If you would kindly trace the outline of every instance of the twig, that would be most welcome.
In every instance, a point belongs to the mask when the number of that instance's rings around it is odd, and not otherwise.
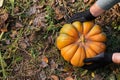
[[[43,55],[48,47],[48,44],[43,51]]]

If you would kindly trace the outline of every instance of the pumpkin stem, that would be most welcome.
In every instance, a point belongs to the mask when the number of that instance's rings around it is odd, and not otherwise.
[[[84,44],[85,40],[84,35],[81,35],[81,40]]]
[[[82,41],[80,37],[77,42],[78,42],[78,43]]]
[[[83,43],[84,44],[85,43],[85,39],[84,35],[81,35],[77,42],[78,43]]]

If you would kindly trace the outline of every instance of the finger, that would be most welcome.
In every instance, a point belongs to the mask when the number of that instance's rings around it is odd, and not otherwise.
[[[104,61],[104,57],[100,56],[96,56],[96,57],[91,58],[87,58],[83,61],[86,63],[92,62],[96,63],[103,62]]]
[[[82,17],[84,16],[81,16],[81,12],[80,12],[73,14],[71,18],[69,19],[68,20],[69,23],[71,23],[75,21],[82,21],[83,23]]]
[[[69,23],[73,23],[75,21],[81,21],[77,18],[70,18],[70,20],[69,18],[67,22]]]
[[[71,23],[74,22],[74,19],[71,18],[67,20],[67,23]]]
[[[101,63],[95,63],[97,64],[92,64],[83,66],[82,68],[85,69],[90,70],[94,70],[102,68],[107,64]]]
[[[78,17],[77,16],[78,14],[77,13],[75,14],[69,18],[67,22],[70,23],[74,22]],[[76,16],[76,14],[77,14],[77,15]]]
[[[96,60],[96,58],[87,58],[85,59],[84,60],[85,63],[95,62]]]
[[[86,63],[92,63],[90,62],[96,63],[100,63],[104,61],[102,58],[88,58],[83,61]]]

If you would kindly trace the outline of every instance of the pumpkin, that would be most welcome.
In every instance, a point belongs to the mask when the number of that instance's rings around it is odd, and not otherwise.
[[[104,43],[106,40],[106,36],[104,32],[102,30],[100,26],[91,21],[80,23],[82,22],[77,21],[70,24],[64,24],[60,31],[60,33],[56,40],[56,44],[57,48],[61,51],[61,54],[64,59],[69,62],[74,66],[78,66],[80,67],[84,65],[85,64],[83,60],[86,58],[91,58],[103,52],[104,52],[104,51],[106,47]]]

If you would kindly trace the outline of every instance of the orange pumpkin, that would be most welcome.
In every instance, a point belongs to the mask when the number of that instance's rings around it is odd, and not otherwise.
[[[95,24],[91,21],[87,22],[83,22],[83,23],[77,21],[70,24],[66,24],[61,28],[59,36],[58,36],[56,41],[57,47],[61,52],[61,54],[65,60],[69,62],[73,65],[76,66],[80,66],[80,67],[84,65],[85,63],[82,61],[86,58],[91,58],[99,54],[104,51],[106,47],[104,43],[106,40],[106,36],[102,31],[101,27],[100,26]]]

